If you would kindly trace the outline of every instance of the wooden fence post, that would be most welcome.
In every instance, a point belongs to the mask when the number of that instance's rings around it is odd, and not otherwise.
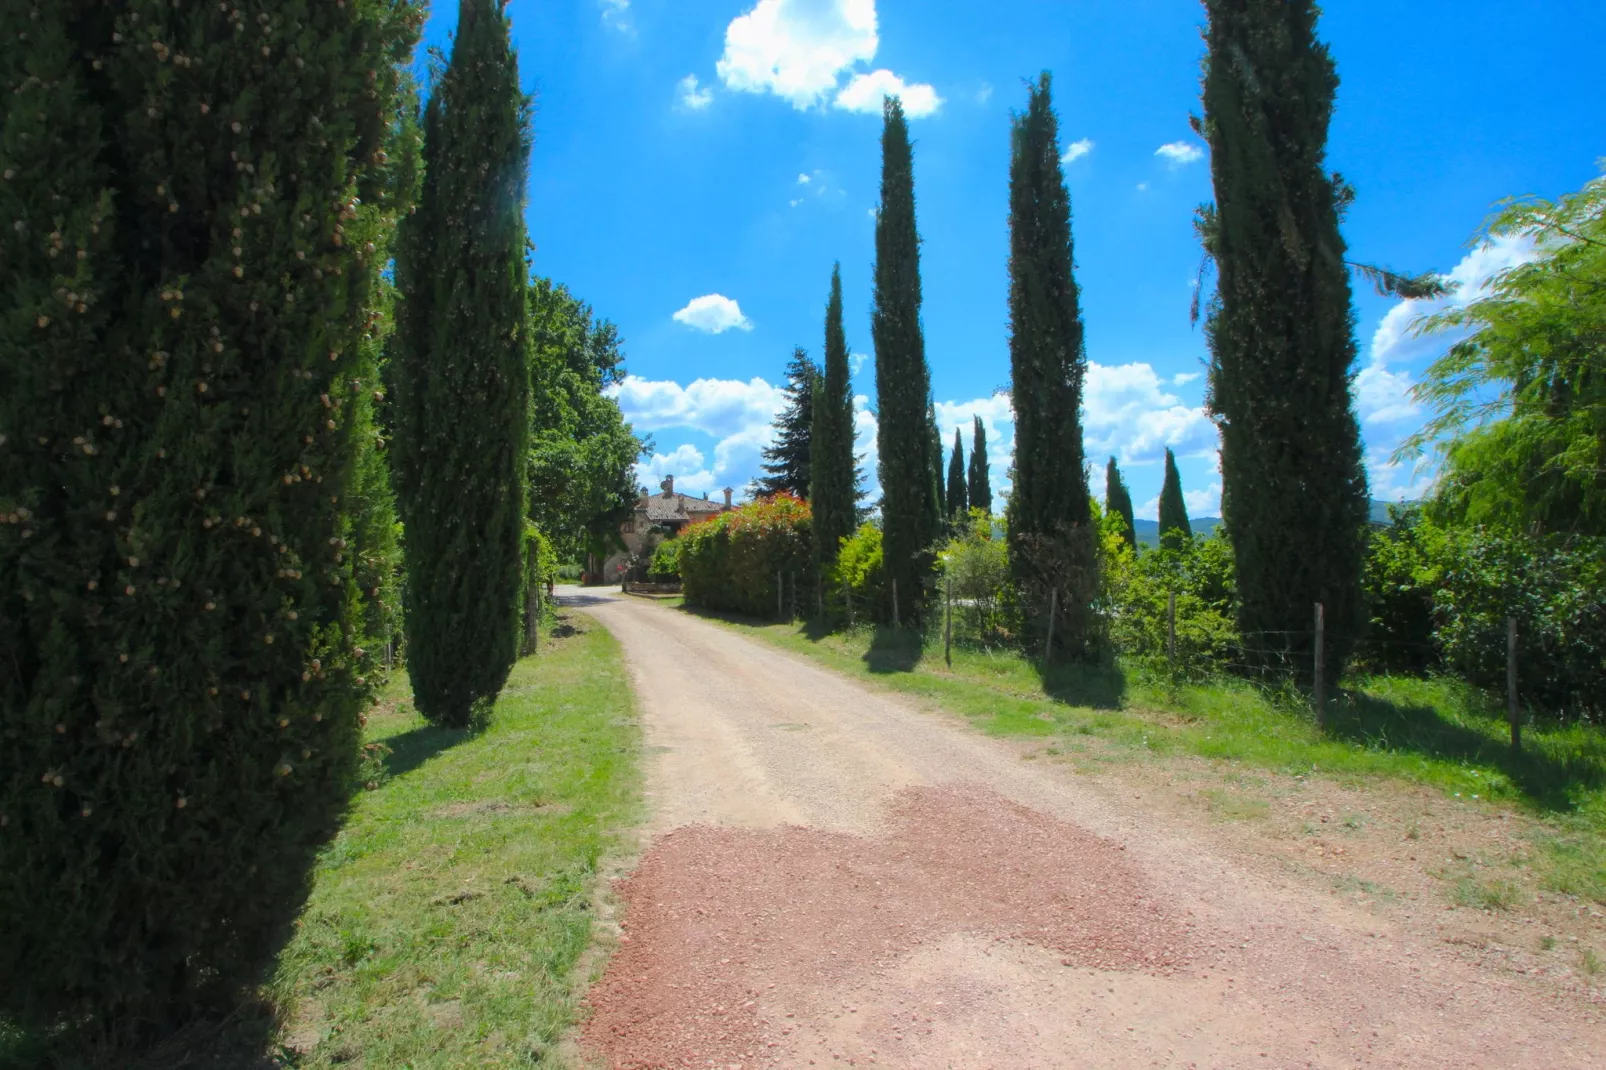
[[[1313,662],[1313,699],[1316,722],[1319,729],[1325,729],[1324,674],[1324,609],[1322,603],[1315,603],[1314,633],[1315,639]]]
[[[1045,675],[1051,662],[1051,657],[1055,618],[1057,614],[1057,586],[1051,589],[1051,594],[1043,662]]]
[[[1169,670],[1174,680],[1176,672],[1176,593],[1173,591],[1168,594],[1168,637],[1167,646]]]
[[[1511,744],[1513,750],[1521,750],[1521,735],[1517,667],[1517,623],[1514,616],[1507,616],[1507,702]]]
[[[948,667],[952,666],[951,653],[952,618],[953,614],[952,587],[952,581],[951,576],[946,578],[945,599],[945,662]]]

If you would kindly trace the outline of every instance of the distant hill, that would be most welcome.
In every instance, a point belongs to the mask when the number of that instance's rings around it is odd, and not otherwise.
[[[1157,520],[1135,519],[1134,525],[1136,536],[1139,543],[1145,546],[1157,546],[1159,542],[1159,530]],[[1372,499],[1370,503],[1370,523],[1387,526],[1390,522],[1388,511],[1391,505],[1413,505],[1418,503],[1410,502],[1387,502]],[[1196,534],[1209,535],[1221,522],[1219,517],[1189,518],[1192,529]]]

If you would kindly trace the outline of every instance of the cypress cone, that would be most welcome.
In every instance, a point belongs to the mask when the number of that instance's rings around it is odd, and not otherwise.
[[[393,528],[373,418],[388,233],[408,190],[397,103],[422,14],[408,3],[311,4],[269,19],[166,0],[13,0],[0,6],[0,294],[0,544],[0,978],[0,1020],[56,1038],[84,1029],[98,1042],[136,1045],[210,1007],[231,1006],[267,964],[303,898],[316,851],[334,829],[353,787],[362,712],[381,680],[383,636],[375,633],[391,565],[379,531]]]
[[[517,655],[522,597],[524,492],[530,420],[523,209],[530,138],[530,101],[519,89],[517,59],[509,43],[509,24],[496,0],[461,0],[454,51],[428,102],[424,120],[425,175],[418,208],[402,224],[396,274],[401,295],[393,367],[397,440],[393,456],[406,542],[409,670],[417,708],[433,723],[463,727],[498,694]]]
[[[854,448],[854,417],[848,347],[845,340],[840,265],[834,264],[825,320],[824,368],[819,378],[813,408],[811,485],[810,489],[815,559],[820,575],[835,562],[841,540],[854,534],[859,484]]]
[[[900,101],[889,97],[884,103],[880,205],[877,213],[872,332],[875,351],[880,482],[882,486],[883,559],[887,581],[885,614],[890,620],[892,584],[896,585],[900,617],[905,622],[918,616],[924,581],[931,569],[937,519],[931,427],[927,412],[930,395],[930,378],[925,356],[920,314],[919,239],[916,229],[911,147],[907,123]]]
[[[1290,660],[1307,671],[1311,663],[1313,603],[1324,604],[1329,678],[1339,678],[1365,619],[1360,589],[1369,500],[1360,436],[1351,396],[1351,371],[1356,353],[1350,285],[1338,218],[1348,191],[1326,171],[1326,140],[1338,79],[1333,61],[1316,36],[1317,7],[1309,0],[1208,0],[1202,131],[1211,146],[1215,204],[1201,212],[1200,230],[1219,277],[1207,324],[1211,358],[1207,404],[1220,426],[1224,525],[1235,552],[1239,624],[1247,650],[1279,647],[1276,643],[1248,641],[1265,632],[1291,636]],[[1280,655],[1265,655],[1267,671],[1285,663]]]

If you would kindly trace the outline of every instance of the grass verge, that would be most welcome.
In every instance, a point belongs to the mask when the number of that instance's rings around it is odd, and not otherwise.
[[[1491,802],[1514,804],[1535,816],[1534,863],[1549,890],[1606,903],[1606,735],[1597,725],[1526,724],[1522,753],[1510,751],[1503,707],[1456,679],[1379,676],[1351,679],[1330,706],[1326,731],[1318,731],[1304,699],[1228,679],[1173,685],[1119,667],[1052,666],[1048,672],[1014,652],[954,648],[952,666],[945,665],[940,644],[929,650],[917,632],[861,628],[850,632],[818,634],[798,624],[765,624],[702,614],[845,673],[963,715],[984,732],[1007,736],[1037,736],[1076,758],[1078,736],[1096,737],[1110,745],[1086,753],[1086,762],[1122,762],[1144,755],[1191,755],[1301,776],[1318,774],[1353,786],[1381,776],[1427,785],[1468,804]],[[1255,806],[1222,798],[1215,807],[1224,818],[1258,817]],[[1509,895],[1479,893],[1474,898],[1507,902]]]

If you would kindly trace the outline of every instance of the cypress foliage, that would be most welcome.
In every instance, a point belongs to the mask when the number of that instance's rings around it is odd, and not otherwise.
[[[1013,487],[1007,509],[1012,570],[1018,585],[1038,592],[1047,610],[1048,586],[1057,586],[1069,626],[1055,632],[1071,645],[1086,645],[1093,625],[1091,603],[1097,591],[1097,535],[1091,524],[1091,508],[1084,467],[1080,411],[1086,362],[1073,261],[1069,195],[1064,182],[1049,73],[1044,72],[1029,90],[1028,110],[1014,118],[1010,180],[1010,340],[1012,391],[1016,428]]]
[[[932,493],[931,504],[934,510],[933,530],[940,530],[943,520],[948,516],[943,458],[943,450],[940,432],[937,426],[935,412],[933,403],[928,402],[927,413],[927,420],[930,442],[928,457],[931,467],[931,477]]]
[[[810,492],[812,475],[811,464],[814,398],[821,375],[820,369],[809,360],[803,347],[795,347],[787,368],[786,405],[775,420],[775,434],[772,443],[762,451],[764,475],[752,482],[751,493],[755,496],[770,496],[784,492],[805,500]]]
[[[304,5],[269,16],[165,0],[14,0],[0,6],[0,305],[0,833],[0,1016],[29,1029],[84,1028],[104,1040],[137,1043],[207,1007],[230,1003],[257,976],[303,899],[312,862],[349,797],[363,708],[374,694],[379,650],[359,584],[384,587],[385,551],[362,533],[386,503],[371,414],[387,237],[403,184],[387,155],[401,79],[423,12],[400,1]]]
[[[1202,131],[1210,143],[1216,204],[1201,214],[1200,229],[1218,272],[1218,287],[1206,327],[1212,352],[1207,403],[1222,431],[1223,520],[1236,555],[1239,627],[1246,637],[1269,632],[1310,636],[1314,602],[1325,604],[1328,672],[1337,679],[1365,620],[1360,587],[1369,504],[1361,443],[1351,397],[1351,370],[1356,352],[1350,286],[1338,218],[1349,191],[1325,171],[1325,145],[1338,78],[1332,58],[1316,37],[1317,6],[1309,0],[1208,0]],[[1290,653],[1295,664],[1310,665],[1310,638],[1295,639]]]
[[[1123,534],[1129,546],[1136,550],[1136,539],[1133,506],[1130,493],[1119,470],[1115,456],[1111,456],[1108,461],[1106,471],[1106,485],[1105,508],[1108,514],[1119,516],[1124,526]]]
[[[835,562],[841,540],[852,535],[857,523],[858,474],[854,450],[854,419],[848,347],[844,335],[840,265],[834,265],[825,319],[824,369],[818,381],[813,410],[811,485],[809,497],[812,510],[815,560],[822,576],[826,567]]]
[[[495,0],[461,0],[454,50],[431,95],[424,117],[424,180],[417,211],[402,222],[396,271],[401,294],[393,371],[397,438],[393,456],[406,542],[409,669],[418,710],[435,723],[461,727],[498,693],[517,654],[529,403],[523,209],[530,136],[530,101],[520,90],[508,23]]]
[[[1168,542],[1168,536],[1177,537],[1185,540],[1193,538],[1180,481],[1180,477],[1172,450],[1167,448],[1165,454],[1165,466],[1163,484],[1159,499],[1159,536],[1162,546]]]
[[[953,448],[948,469],[946,501],[950,516],[964,517],[968,512],[969,508],[967,489],[965,461],[960,434],[956,427]]]
[[[933,477],[931,424],[926,413],[931,391],[920,317],[919,237],[916,230],[911,147],[906,118],[896,97],[885,100],[880,205],[877,213],[872,332],[875,351],[879,434],[879,472],[882,489],[883,548],[888,592],[896,582],[901,616],[906,620],[917,614],[924,579],[931,566],[930,548],[936,536],[935,481]]]
[[[990,515],[992,510],[992,498],[988,465],[985,428],[980,417],[975,416],[974,423],[972,452],[969,461],[967,497],[969,505],[974,508],[981,508]]]

